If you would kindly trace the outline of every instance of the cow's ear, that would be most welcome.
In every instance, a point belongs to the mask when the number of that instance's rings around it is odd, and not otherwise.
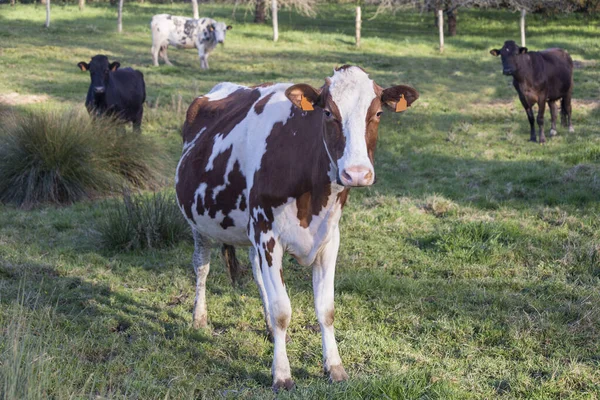
[[[320,95],[320,91],[307,84],[297,84],[288,88],[285,93],[286,97],[296,106],[304,111],[310,111],[314,110],[313,105],[321,106]]]
[[[84,72],[89,70],[89,65],[87,63],[83,62],[79,62],[77,65],[80,69],[81,71],[85,71]]]
[[[231,24],[230,26],[229,24],[226,28],[227,30],[231,30],[232,28]]]
[[[109,69],[114,72],[115,71],[120,67],[120,63],[116,61],[114,62],[113,62],[109,65]]]
[[[400,112],[404,111],[415,101],[419,98],[419,93],[414,88],[403,85],[398,85],[383,90],[381,97],[382,104],[383,104],[389,109],[395,112]]]
[[[492,49],[491,51],[490,49],[490,54],[493,56],[499,56],[500,54],[500,50],[496,49]]]
[[[528,49],[525,47],[520,47],[519,50],[519,54],[523,54],[527,53]]]

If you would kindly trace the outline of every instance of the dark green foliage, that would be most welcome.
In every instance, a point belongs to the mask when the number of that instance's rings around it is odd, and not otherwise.
[[[41,203],[69,204],[79,200],[115,190],[126,184],[144,188],[155,185],[158,178],[158,164],[153,143],[138,135],[127,134],[117,122],[107,119],[92,120],[82,112],[39,111],[19,114],[11,113],[4,114],[0,128],[0,201],[28,208]]]
[[[149,249],[166,247],[190,238],[190,228],[184,219],[172,193],[155,193],[151,195],[132,195],[127,191],[123,192],[123,201],[110,208],[105,218],[98,225],[102,243],[104,248],[114,250],[128,250]]]

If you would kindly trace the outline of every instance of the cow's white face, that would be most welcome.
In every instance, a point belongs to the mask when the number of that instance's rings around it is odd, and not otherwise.
[[[222,22],[218,22],[212,25],[212,27],[214,36],[217,43],[219,43],[223,44],[225,40],[227,30],[231,30],[233,26],[229,25],[229,26]]]
[[[289,87],[285,94],[296,106],[308,111],[311,104],[323,113],[323,131],[324,143],[337,173],[337,182],[345,186],[369,186],[375,182],[374,159],[374,152],[377,140],[379,122],[384,106],[396,112],[403,111],[418,98],[418,92],[410,87],[401,85],[383,89],[370,79],[365,71],[356,66],[344,66],[334,70],[334,75],[326,80],[326,84],[318,90],[306,84],[300,84]]]
[[[367,186],[372,184],[375,176],[373,162],[368,155],[366,138],[367,126],[367,114],[373,102],[377,98],[374,83],[363,70],[355,67],[336,71],[330,80],[329,91],[331,98],[330,111],[325,104],[326,118],[337,118],[341,124],[343,134],[346,142],[342,157],[337,160],[340,181],[347,186]],[[374,116],[378,119],[382,110],[380,102],[376,105],[378,115]],[[334,111],[334,105],[337,106],[337,112]],[[329,110],[330,115],[326,116]]]

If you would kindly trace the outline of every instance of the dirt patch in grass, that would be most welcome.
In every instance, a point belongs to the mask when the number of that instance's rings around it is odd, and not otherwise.
[[[6,93],[0,94],[0,105],[15,106],[19,105],[23,105],[42,102],[50,99],[50,96],[46,95],[47,94],[36,95],[20,94],[16,92]]]

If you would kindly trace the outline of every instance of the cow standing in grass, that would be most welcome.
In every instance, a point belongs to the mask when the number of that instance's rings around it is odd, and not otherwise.
[[[167,49],[169,45],[179,48],[197,48],[202,69],[209,69],[208,60],[209,53],[213,51],[218,43],[223,44],[226,36],[226,31],[232,29],[232,26],[228,26],[224,23],[208,18],[196,19],[166,14],[160,14],[154,16],[151,21],[152,41],[152,46],[151,50],[154,66],[158,66],[158,56],[160,55],[167,65],[172,65],[167,56]]]
[[[119,69],[120,64],[117,60],[111,63],[105,55],[95,55],[89,63],[81,62],[77,64],[81,70],[90,72],[91,81],[85,103],[87,109],[90,114],[112,116],[128,122],[132,122],[134,131],[140,133],[143,114],[143,105],[146,95],[144,78],[142,72],[129,68]]]
[[[556,118],[557,110],[556,101],[561,99],[561,121],[563,126],[569,126],[569,132],[574,132],[571,120],[571,102],[573,86],[573,61],[565,49],[553,48],[538,52],[528,52],[527,48],[518,46],[514,41],[506,41],[500,50],[494,49],[489,52],[494,56],[501,56],[504,75],[513,75],[513,85],[517,91],[521,102],[527,114],[530,125],[530,140],[536,143],[535,125],[533,111],[533,105],[538,104],[537,122],[539,127],[539,142],[543,144],[546,140],[544,132],[544,117],[545,105],[547,101],[551,114],[551,125],[550,136],[556,135]]]
[[[197,277],[193,324],[197,328],[207,326],[205,291],[209,267],[211,239],[232,246],[249,246],[252,269],[263,303],[267,328],[274,340],[273,385],[275,390],[293,387],[286,347],[286,331],[290,322],[292,309],[283,279],[282,260],[284,252],[291,254],[301,265],[312,267],[315,308],[322,335],[324,368],[332,381],[347,380],[334,336],[334,272],[340,241],[339,221],[350,187],[371,186],[375,182],[374,157],[380,118],[384,108],[402,112],[419,97],[413,88],[401,85],[382,89],[358,66],[342,66],[318,89],[306,84],[267,84],[254,87],[246,87],[230,83],[217,84],[207,95],[197,98],[188,109],[183,131],[183,152],[176,173],[176,191],[179,206],[192,228],[195,240],[193,264]]]

